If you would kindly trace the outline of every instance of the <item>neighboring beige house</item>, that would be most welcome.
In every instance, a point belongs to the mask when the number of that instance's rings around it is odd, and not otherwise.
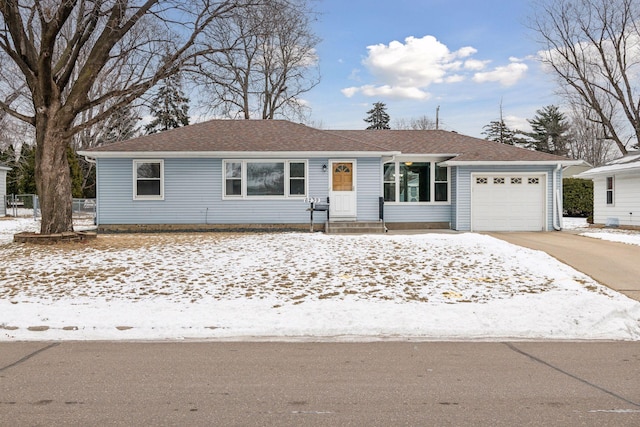
[[[640,228],[640,151],[633,151],[620,158],[611,161],[603,166],[591,169],[576,176],[577,178],[592,179],[594,184],[594,224],[598,225],[614,227],[618,226]]]
[[[5,200],[6,192],[6,180],[7,172],[12,169],[0,163],[0,217],[6,216],[6,204]]]

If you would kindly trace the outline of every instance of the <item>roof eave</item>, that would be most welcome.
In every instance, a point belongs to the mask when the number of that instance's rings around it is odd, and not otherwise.
[[[640,164],[631,167],[621,168],[613,168],[605,166],[600,168],[595,168],[581,173],[576,175],[575,177],[585,179],[591,179],[602,176],[624,175],[629,174],[636,174],[640,173]]]
[[[554,165],[571,166],[584,164],[582,160],[572,160],[569,159],[565,160],[508,160],[494,161],[480,160],[476,161],[466,160],[448,160],[440,163],[441,166],[480,166],[484,165],[493,166],[522,165]]]
[[[294,157],[298,158],[351,157],[370,157],[397,156],[401,152],[391,151],[286,151],[262,151],[258,152],[254,151],[190,151],[77,151],[80,155],[91,158],[170,158],[289,158]]]

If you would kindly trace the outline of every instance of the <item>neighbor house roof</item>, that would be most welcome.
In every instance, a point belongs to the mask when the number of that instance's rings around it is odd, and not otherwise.
[[[2,163],[0,163],[0,170],[4,170],[7,171],[11,170],[11,166],[10,168],[9,166]]]
[[[625,173],[639,173],[640,169],[640,151],[630,151],[624,156],[613,160],[602,166],[591,169],[576,175],[577,178],[584,178],[589,179],[597,176]]]
[[[129,157],[133,155],[180,156],[194,157],[203,155],[248,156],[303,154],[311,156],[354,155],[394,156],[399,155],[437,155],[450,158],[445,163],[451,165],[476,164],[480,163],[497,164],[504,162],[571,164],[577,162],[566,158],[467,136],[445,130],[321,130],[283,120],[213,120],[82,151],[79,153],[91,157]]]

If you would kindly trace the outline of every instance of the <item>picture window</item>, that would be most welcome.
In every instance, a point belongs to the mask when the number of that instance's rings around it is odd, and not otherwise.
[[[307,164],[303,161],[263,161],[241,160],[224,161],[225,197],[293,197],[306,195],[306,184]]]

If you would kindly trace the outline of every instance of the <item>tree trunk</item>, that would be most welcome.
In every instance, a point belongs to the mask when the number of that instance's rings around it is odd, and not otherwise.
[[[64,136],[62,130],[55,120],[50,120],[43,118],[36,123],[36,160],[35,175],[36,185],[42,217],[40,234],[52,234],[73,231],[72,214],[72,202],[71,183],[66,151],[68,141]]]

